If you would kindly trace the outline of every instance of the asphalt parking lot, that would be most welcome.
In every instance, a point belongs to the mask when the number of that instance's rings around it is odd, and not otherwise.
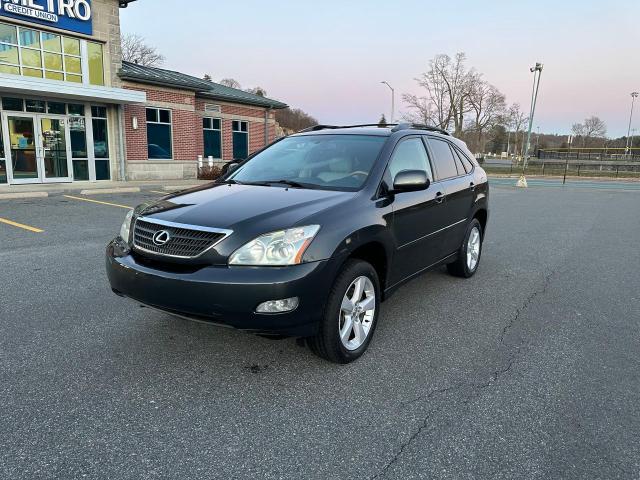
[[[0,226],[0,479],[55,478],[224,478],[408,479],[413,478],[640,478],[640,191],[574,187],[517,189],[501,185],[493,187],[490,222],[479,273],[470,280],[453,279],[442,269],[416,279],[385,303],[371,348],[360,361],[343,367],[327,363],[291,339],[277,341],[174,318],[139,306],[110,292],[104,271],[103,248],[117,232],[128,207],[161,195],[154,192],[90,197],[59,195],[41,199],[0,201]]]

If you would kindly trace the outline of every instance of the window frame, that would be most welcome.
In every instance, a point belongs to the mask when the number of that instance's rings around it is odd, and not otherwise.
[[[245,160],[251,156],[250,146],[249,125],[249,121],[245,120],[236,119],[231,121],[231,147],[232,157],[233,157],[231,161],[236,161],[234,153],[234,149],[235,143],[233,138],[235,133],[241,133],[246,134],[247,150],[247,158],[238,160]],[[239,124],[240,130],[235,130],[234,125],[237,121]],[[242,129],[242,124],[246,124],[247,129],[244,132]]]
[[[441,178],[438,172],[437,167],[437,163],[434,159],[435,170],[438,177],[436,181],[445,181],[465,176],[470,174],[472,172],[468,172],[461,174],[458,171],[458,164],[456,161],[456,153],[454,149],[454,145],[446,139],[438,137],[431,135],[424,135],[425,142],[428,146],[429,151],[435,160],[435,155],[431,146],[431,140],[442,142],[449,146],[454,163],[455,168],[457,175]],[[461,164],[462,164],[462,160],[459,160]]]
[[[428,174],[428,178],[430,173],[430,182],[432,183],[436,182],[434,172],[433,165],[431,161],[431,154],[426,145],[421,135],[406,135],[408,136],[401,137],[398,141],[394,146],[393,151],[390,153],[383,177],[388,177],[391,183],[389,186],[391,188],[393,185],[394,179],[391,174],[390,168],[399,147],[403,142],[411,140],[417,140],[421,143],[426,155],[427,162],[430,172],[424,172]]]
[[[147,136],[146,140],[147,150],[147,161],[174,161],[174,151],[175,143],[173,137],[173,111],[167,108],[152,106],[146,106],[145,111],[145,127],[147,127]],[[171,147],[170,158],[150,158],[148,149],[149,145],[148,130],[148,124],[165,125],[169,125],[169,130],[170,134],[169,138],[171,143]],[[160,112],[161,110],[169,112],[169,123],[163,122],[160,121]],[[148,121],[147,114],[148,110],[156,110],[156,121]]]
[[[17,48],[17,63],[1,62],[0,65],[18,69],[18,73],[8,73],[8,74],[51,81],[60,81],[82,85],[105,86],[107,82],[106,75],[104,42],[85,39],[24,25],[10,23],[1,19],[0,24],[15,29],[16,35],[16,42],[2,41],[1,44]],[[91,83],[88,47],[89,43],[98,45],[102,51],[102,83]],[[24,64],[23,57],[23,50],[38,52],[40,60],[40,67],[34,67]],[[22,44],[21,31],[31,31],[36,32],[39,44],[37,48]],[[44,35],[54,35],[60,37],[60,52],[45,48]],[[47,68],[45,64],[45,54],[61,56],[62,69]],[[67,39],[78,43],[80,53],[66,53],[64,44]],[[80,72],[72,72],[67,70],[67,59],[78,59],[80,63]],[[47,73],[62,75],[62,79],[47,78]],[[42,76],[26,75],[24,71],[38,71]],[[79,78],[79,82],[68,78]]]
[[[223,119],[219,117],[209,116],[206,115],[202,117],[203,121],[203,143],[204,141],[204,131],[211,131],[218,132],[220,136],[220,157],[212,157],[215,159],[222,160],[223,158],[224,147],[223,124]],[[217,120],[221,123],[219,129],[213,129],[213,120]],[[211,121],[211,127],[207,129],[204,125],[204,120],[208,120]],[[203,146],[203,157],[208,158],[204,149],[204,143]]]

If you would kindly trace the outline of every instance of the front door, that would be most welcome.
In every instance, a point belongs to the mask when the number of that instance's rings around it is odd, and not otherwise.
[[[6,132],[5,143],[8,147],[8,174],[10,182],[14,184],[72,181],[72,167],[68,139],[68,125],[64,116],[5,113],[3,118]]]
[[[425,190],[414,192],[404,192],[395,194],[392,202],[393,214],[392,229],[396,247],[390,279],[391,284],[396,283],[430,266],[438,261],[443,223],[446,219],[444,204],[444,189],[442,183],[434,182]],[[395,148],[386,175],[391,186],[396,174],[404,170],[421,170],[426,172],[428,178],[433,181],[432,169],[426,149],[420,136],[402,139]]]

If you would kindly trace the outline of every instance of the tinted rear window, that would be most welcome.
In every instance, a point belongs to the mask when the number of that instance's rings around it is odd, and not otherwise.
[[[434,156],[433,161],[435,165],[437,177],[440,179],[444,179],[457,176],[458,175],[458,171],[454,157],[448,142],[433,138],[429,138],[428,140]]]

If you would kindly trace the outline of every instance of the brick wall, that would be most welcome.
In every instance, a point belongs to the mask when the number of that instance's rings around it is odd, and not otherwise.
[[[222,122],[222,156],[224,161],[233,160],[232,130],[232,120],[248,121],[249,135],[249,154],[261,148],[265,145],[264,130],[264,108],[234,104],[196,97],[195,93],[186,90],[158,87],[130,82],[124,82],[123,88],[144,91],[147,96],[147,105],[125,105],[125,125],[127,160],[132,163],[145,161],[149,163],[147,149],[146,107],[150,106],[172,110],[172,138],[174,162],[195,162],[199,155],[204,155],[204,145],[202,123],[203,116],[220,118]],[[269,115],[268,135],[270,141],[274,141],[276,133],[275,115],[272,110]],[[212,113],[204,112],[205,104],[221,105],[221,113]],[[158,162],[158,169],[170,169],[171,161]],[[133,117],[138,118],[138,130],[133,129]],[[144,168],[145,175],[151,175],[149,168]]]

